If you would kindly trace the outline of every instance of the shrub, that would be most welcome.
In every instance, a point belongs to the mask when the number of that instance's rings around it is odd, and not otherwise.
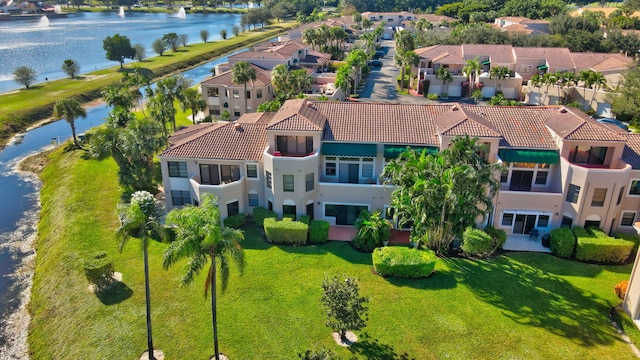
[[[231,228],[238,229],[245,225],[246,223],[246,215],[242,213],[239,214],[227,217],[223,222],[225,227],[229,227]]]
[[[557,256],[567,258],[572,256],[574,250],[575,242],[575,238],[571,229],[567,228],[556,228],[551,231],[550,236],[550,248],[553,254]]]
[[[436,101],[439,100],[439,95],[434,93],[429,93],[431,94],[427,94],[426,96],[428,100]]]
[[[113,282],[114,265],[110,257],[103,251],[95,253],[91,258],[82,261],[85,275],[88,281],[96,286],[98,291],[105,288]]]
[[[619,299],[624,300],[628,287],[629,282],[625,280],[619,283],[615,286],[614,291],[616,295]]]
[[[432,250],[419,250],[405,247],[392,246],[386,247],[376,248],[373,252],[372,258],[375,271],[382,276],[390,276],[404,278],[422,278],[431,275],[434,271],[437,258],[435,254]]]
[[[264,219],[267,218],[277,218],[277,214],[274,212],[263,207],[257,207],[253,209],[253,217],[257,227],[258,226],[261,230],[264,226]]]
[[[326,243],[328,239],[330,225],[329,222],[322,220],[312,220],[310,223],[309,242],[315,244]]]
[[[306,224],[292,220],[288,218],[284,218],[281,222],[273,218],[266,218],[264,221],[264,228],[266,235],[268,241],[273,243],[296,244],[305,244],[307,239],[308,226]]]
[[[609,236],[602,231],[596,228],[585,229],[580,227],[574,227],[573,232],[577,239],[576,254],[576,258],[580,260],[610,263],[621,263],[627,260],[634,246],[633,242],[624,240],[616,239]]]
[[[299,217],[298,221],[303,223],[309,225],[311,220],[310,216],[306,215],[302,215],[304,216],[300,216],[300,219]]]
[[[636,233],[625,233],[617,232],[613,234],[614,239],[615,238],[621,239],[633,242],[634,244],[631,254],[636,254],[640,245],[640,236]]]
[[[493,238],[483,230],[469,227],[463,232],[463,241],[461,247],[462,251],[467,255],[476,256],[490,256],[496,249]]]
[[[492,226],[487,226],[484,230],[487,234],[491,236],[494,242],[495,249],[502,248],[507,239],[507,235],[505,231],[500,229],[497,229]]]
[[[351,244],[358,250],[366,252],[371,252],[376,248],[383,245],[383,241],[388,241],[391,235],[391,226],[387,220],[382,217],[382,210],[377,210],[371,213],[365,210],[360,213],[360,214],[355,224],[356,229],[358,230],[356,235]]]

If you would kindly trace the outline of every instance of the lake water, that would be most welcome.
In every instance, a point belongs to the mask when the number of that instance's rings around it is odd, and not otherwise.
[[[104,39],[117,33],[127,36],[133,45],[140,43],[146,48],[148,56],[153,56],[152,42],[167,33],[187,34],[189,43],[201,42],[200,30],[208,30],[211,41],[220,39],[220,31],[225,29],[230,37],[233,25],[239,25],[241,14],[186,14],[186,18],[180,18],[176,14],[154,13],[126,13],[123,18],[115,11],[100,13],[81,13],[76,17],[57,19],[50,19],[48,26],[37,19],[32,20],[0,21],[0,93],[18,89],[21,85],[13,81],[13,73],[18,66],[29,66],[37,72],[37,82],[44,82],[45,78],[52,80],[67,77],[60,68],[65,59],[73,59],[78,62],[83,73],[118,65],[116,62],[106,60],[104,51],[102,47]]]
[[[71,136],[71,131],[66,121],[62,120],[28,131],[20,141],[6,146],[0,154],[0,360],[24,358],[26,329],[29,320],[24,311],[18,311],[25,304],[24,300],[28,299],[34,255],[32,244],[36,234],[38,215],[40,209],[38,195],[41,185],[34,175],[17,172],[17,164],[27,156],[52,146],[59,141],[63,141]],[[87,108],[87,118],[75,120],[77,132],[82,133],[93,127],[103,123],[110,109],[105,105]],[[183,73],[184,77],[192,80],[195,85],[204,80],[215,65],[227,61],[226,56]],[[231,54],[247,50],[242,49]],[[213,17],[209,15],[211,22]]]

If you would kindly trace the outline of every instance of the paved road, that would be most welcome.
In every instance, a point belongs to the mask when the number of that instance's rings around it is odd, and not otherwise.
[[[395,44],[393,40],[383,40],[381,43],[382,49],[387,54],[381,59],[383,66],[379,68],[372,68],[366,80],[365,86],[359,93],[362,101],[388,103],[417,104],[425,104],[427,101],[423,96],[399,95],[396,90],[397,86],[396,78],[399,74],[399,68],[394,64],[393,59],[395,52]]]

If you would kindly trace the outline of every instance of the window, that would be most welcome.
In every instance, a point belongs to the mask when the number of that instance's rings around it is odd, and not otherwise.
[[[330,163],[325,163],[325,175],[328,176],[336,176],[336,163],[332,163],[334,162]]]
[[[306,191],[309,191],[314,190],[315,180],[315,173],[308,173],[310,174],[306,174]]]
[[[503,216],[501,224],[503,226],[511,226],[513,222],[514,216],[514,214],[510,213],[504,213]]]
[[[188,178],[187,171],[187,166],[186,162],[185,162],[168,161],[169,176],[172,177]]]
[[[248,196],[248,202],[249,206],[259,206],[259,198],[257,193],[249,193]]]
[[[234,201],[227,204],[227,216],[234,216],[239,214],[239,203],[238,201]]]
[[[234,90],[232,91],[233,97],[234,98],[239,98],[239,90]]]
[[[269,211],[273,211],[273,204],[272,200],[268,200],[268,209]]]
[[[503,183],[507,183],[508,181],[509,169],[506,167],[502,169],[501,172],[500,182]]]
[[[570,184],[566,199],[566,201],[576,204],[577,203],[580,190],[580,186],[574,185],[575,184]]]
[[[187,204],[191,204],[191,202],[190,191],[171,190],[171,194],[172,202],[174,206],[178,206]]]
[[[538,218],[537,227],[541,228],[545,228],[548,227],[549,223],[550,216],[548,215],[540,215]]]
[[[293,192],[294,190],[294,175],[285,175],[287,174],[283,175],[283,191],[288,192]]]
[[[313,151],[313,137],[311,136],[306,136],[305,143],[306,141],[306,154],[311,154]]]
[[[620,190],[617,200],[617,201],[616,205],[620,205],[622,199],[625,191],[625,187],[623,186]]]
[[[258,177],[257,166],[257,164],[247,164],[246,166],[247,174],[247,178],[254,178],[254,179]]]
[[[570,149],[569,161],[573,163],[579,163],[590,164],[603,165],[606,157],[607,149],[606,147],[597,147],[581,146],[577,146]]]
[[[537,171],[536,175],[535,184],[538,185],[547,185],[548,171]]]
[[[208,88],[207,91],[208,97],[218,97],[219,95],[219,89],[216,87],[212,88]]]
[[[222,182],[227,183],[238,181],[240,178],[240,170],[238,165],[220,165],[220,169],[221,177]]]
[[[532,72],[532,66],[530,65],[522,65],[521,67],[521,71],[519,72],[523,73],[528,74]]]
[[[633,226],[636,214],[635,212],[623,212],[622,215],[622,217],[620,225],[623,226]]]
[[[591,206],[596,207],[603,207],[607,192],[607,188],[595,188],[594,190],[594,194],[593,194]]]
[[[234,116],[237,117],[241,116],[240,110],[238,109],[234,109]]]
[[[263,97],[262,92],[262,91],[263,90],[259,89],[257,90],[256,91],[256,96],[257,98],[261,98]]]
[[[571,228],[573,220],[573,218],[567,216],[563,216],[561,224],[562,229],[563,228]]]
[[[362,177],[365,178],[373,178],[373,163],[371,162],[365,162],[362,167]],[[372,161],[372,159],[363,159],[366,161]]]
[[[267,171],[266,172],[266,180],[267,188],[272,189],[272,176],[271,172]]]
[[[251,97],[251,92],[252,91],[248,90],[246,92],[246,99],[250,99]]]
[[[640,195],[640,180],[633,180],[631,183],[629,191],[629,195]]]
[[[220,108],[219,106],[215,106],[210,108],[210,113],[213,115],[218,115],[219,117],[220,113],[221,115]]]
[[[295,218],[297,210],[295,205],[283,205],[283,215],[293,215],[295,221]]]
[[[201,184],[206,185],[219,185],[220,181],[218,165],[212,164],[200,164],[200,172]]]

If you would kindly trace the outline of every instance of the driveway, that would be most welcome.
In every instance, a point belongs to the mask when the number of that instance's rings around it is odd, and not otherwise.
[[[396,79],[399,74],[399,68],[395,65],[393,60],[395,52],[395,42],[392,40],[384,40],[381,42],[382,50],[386,52],[385,56],[379,59],[383,62],[383,67],[372,67],[366,80],[364,87],[359,93],[361,101],[369,102],[392,103],[411,104],[424,104],[428,101],[422,96],[400,95],[396,91],[397,85]]]

